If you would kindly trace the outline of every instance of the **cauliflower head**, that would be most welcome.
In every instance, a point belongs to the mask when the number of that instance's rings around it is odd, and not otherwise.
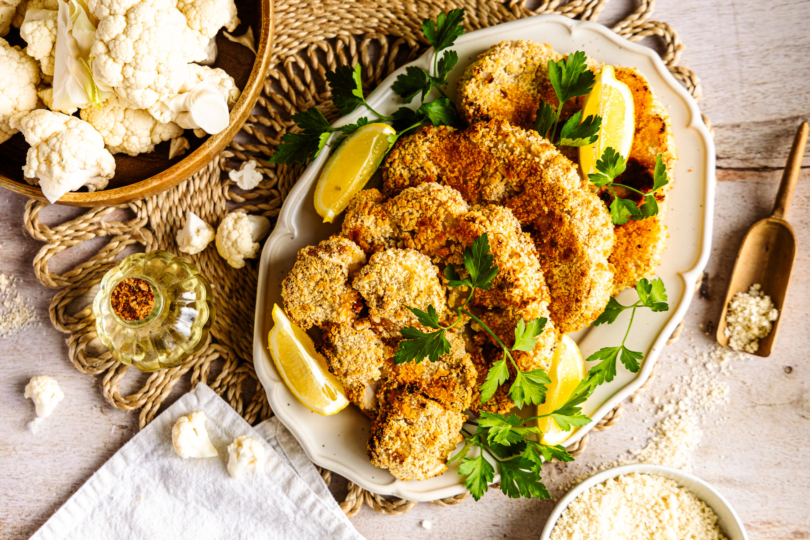
[[[243,435],[236,438],[227,448],[229,455],[227,469],[231,477],[237,479],[241,477],[246,471],[263,472],[266,459],[265,449],[258,440]]]
[[[28,55],[39,61],[43,75],[47,77],[53,77],[54,73],[57,32],[57,18],[58,12],[54,10],[36,9],[28,9],[23,23],[20,28],[20,35],[28,45],[25,50]]]
[[[37,9],[58,10],[58,0],[23,0],[19,2],[16,0],[0,0],[0,7],[3,3],[10,5],[17,4],[16,11],[11,21],[11,25],[16,28],[20,28],[24,21],[26,13],[30,9]]]
[[[233,78],[222,69],[190,64],[188,68],[188,76],[178,93],[149,107],[149,112],[158,120],[164,122],[174,121],[184,129],[201,129],[210,134],[217,134],[229,125],[229,111],[241,94]]]
[[[237,13],[237,9],[234,0],[178,0],[177,7],[185,16],[189,27],[208,38],[213,38],[222,27],[226,27],[228,31],[233,32],[240,23]]]
[[[215,231],[210,225],[189,210],[187,213],[186,220],[184,227],[177,233],[176,240],[180,251],[192,255],[202,252],[215,237]]]
[[[176,7],[173,0],[91,0],[87,5],[99,21],[91,51],[94,80],[111,88],[134,108],[145,109],[178,93],[188,75],[188,62],[205,60],[208,39],[188,27],[185,17]]]
[[[17,129],[10,127],[11,117],[19,113],[26,113],[37,108],[38,103],[37,86],[40,81],[39,67],[34,59],[24,53],[17,47],[11,47],[5,39],[0,38],[0,143],[4,142],[16,133]]]
[[[37,178],[44,195],[52,204],[69,191],[74,191],[85,185],[91,191],[104,189],[115,172],[115,162],[113,157],[104,146],[103,138],[93,126],[78,118],[43,109],[39,109],[29,113],[20,113],[11,118],[10,127],[21,130],[30,146],[28,151],[26,164],[23,168],[25,178],[33,184]]]
[[[218,456],[218,452],[211,442],[205,424],[207,417],[203,411],[194,411],[188,415],[179,417],[172,428],[172,439],[173,447],[178,456],[184,459],[191,458],[205,458]]]
[[[250,215],[244,213],[234,212],[227,215],[219,225],[216,235],[216,245],[218,253],[234,268],[238,269],[245,266],[245,258],[255,258],[260,247],[258,241],[270,232],[270,222],[266,217]]]
[[[0,37],[4,37],[8,34],[11,25],[21,0],[0,0]]]
[[[36,408],[36,413],[38,418],[46,418],[50,416],[58,404],[63,400],[65,396],[55,379],[49,376],[36,376],[31,378],[24,391],[24,397],[32,399]]]
[[[105,102],[100,110],[92,106],[81,110],[80,117],[92,125],[101,135],[107,148],[112,154],[123,153],[133,156],[154,151],[155,145],[182,135],[183,131],[177,124],[158,122],[146,110],[129,108],[115,96]]]

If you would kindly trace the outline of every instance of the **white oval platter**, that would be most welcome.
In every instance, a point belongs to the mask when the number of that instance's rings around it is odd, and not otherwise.
[[[694,100],[669,72],[656,52],[625,40],[602,25],[555,16],[536,16],[461,35],[453,48],[459,53],[459,63],[449,77],[448,96],[455,99],[455,82],[469,63],[491,46],[503,40],[528,39],[549,44],[564,54],[583,49],[589,56],[608,64],[635,67],[646,77],[670,115],[679,156],[665,219],[670,237],[658,274],[665,281],[671,310],[661,313],[639,310],[626,346],[645,353],[646,359],[638,375],[619,367],[616,379],[600,386],[583,408],[594,422],[574,433],[565,444],[576,442],[616,405],[637,390],[650,376],[657,357],[682,319],[692,299],[695,284],[707,262],[710,251],[714,197],[715,152],[713,143]],[[339,230],[340,224],[324,224],[313,208],[313,191],[329,152],[324,151],[305,171],[284,202],[275,229],[266,242],[261,256],[255,320],[254,365],[274,413],[291,431],[314,463],[330,470],[375,493],[417,501],[427,501],[457,495],[466,489],[454,465],[443,475],[426,481],[403,482],[369,463],[366,448],[370,421],[352,405],[335,416],[321,417],[300,404],[281,381],[267,350],[267,335],[273,324],[270,313],[274,303],[281,305],[280,285],[302,247],[317,243]],[[603,347],[619,345],[630,314],[624,313],[615,324],[586,329],[573,336],[586,357]],[[403,104],[390,88],[404,66],[383,81],[366,101],[382,114],[389,115]],[[362,107],[334,124],[354,123],[360,116],[372,116]],[[429,67],[432,49],[410,65]],[[634,302],[635,291],[625,291],[617,298],[625,304]]]

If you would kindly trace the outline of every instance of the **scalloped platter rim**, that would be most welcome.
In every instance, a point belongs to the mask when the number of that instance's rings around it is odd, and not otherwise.
[[[564,443],[569,446],[582,438],[596,423],[646,382],[662,349],[684,317],[710,253],[714,201],[715,147],[695,101],[670,73],[659,56],[648,48],[630,42],[601,25],[554,15],[543,15],[506,23],[460,36],[453,48],[459,53],[459,63],[449,77],[448,96],[455,98],[455,80],[476,56],[502,40],[528,39],[549,44],[562,53],[584,50],[591,57],[608,64],[634,66],[647,78],[670,115],[679,156],[665,219],[671,237],[657,275],[664,279],[669,293],[670,311],[662,313],[639,312],[627,345],[645,352],[646,359],[638,375],[620,368],[616,379],[599,387],[583,408],[594,421],[576,432]],[[334,416],[321,417],[297,402],[281,380],[267,351],[267,335],[272,326],[271,307],[280,300],[280,282],[294,263],[297,250],[326,238],[339,229],[339,224],[323,224],[313,208],[312,197],[319,174],[329,154],[324,152],[308,167],[289,194],[281,210],[276,227],[265,244],[260,263],[254,334],[254,367],[273,411],[293,434],[314,463],[341,475],[368,491],[415,501],[427,501],[454,496],[465,491],[463,479],[452,464],[443,476],[423,481],[402,482],[369,462],[366,449],[370,423],[353,405]],[[430,67],[431,51],[388,76],[366,100],[382,114],[389,114],[403,104],[390,88],[396,78],[410,65]],[[626,327],[628,314],[624,313],[614,327],[588,328],[574,335],[585,357],[604,346],[614,345],[616,327]],[[341,126],[369,113],[358,110],[334,123]],[[635,293],[625,290],[618,300],[631,303]]]

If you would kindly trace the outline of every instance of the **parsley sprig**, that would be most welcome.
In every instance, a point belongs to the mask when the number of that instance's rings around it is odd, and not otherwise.
[[[657,215],[659,210],[655,197],[655,193],[664,188],[668,183],[667,173],[661,154],[657,155],[653,178],[653,186],[651,190],[645,193],[625,184],[616,183],[615,179],[626,170],[626,161],[623,156],[611,147],[607,147],[596,165],[597,172],[589,175],[590,182],[597,187],[606,187],[613,197],[610,207],[611,218],[614,225],[623,225],[632,219],[637,220],[644,219]],[[615,191],[616,186],[638,194],[644,198],[641,206],[631,199],[620,198]]]
[[[549,80],[555,92],[559,104],[556,109],[544,101],[540,100],[536,119],[533,126],[536,131],[556,145],[578,147],[592,144],[597,141],[601,122],[601,116],[587,116],[583,122],[582,111],[578,111],[567,120],[560,130],[560,135],[557,140],[557,128],[564,104],[569,100],[590,93],[595,80],[594,74],[587,68],[585,52],[578,51],[571,54],[565,59],[558,61],[550,61],[548,65]]]
[[[455,307],[456,319],[446,327],[440,323],[439,315],[431,304],[426,311],[406,306],[414,315],[421,325],[435,330],[426,333],[412,325],[401,330],[403,337],[394,356],[394,364],[412,361],[418,363],[426,358],[434,362],[451,349],[445,333],[467,317],[475,321],[490,334],[503,351],[503,358],[493,364],[481,389],[481,402],[486,402],[495,394],[496,390],[508,380],[510,375],[508,360],[514,369],[515,376],[508,394],[519,408],[528,403],[539,404],[545,400],[546,387],[551,381],[544,370],[521,371],[512,353],[516,351],[532,351],[537,343],[537,337],[543,330],[547,321],[545,317],[526,322],[520,319],[515,329],[515,344],[510,348],[482,321],[465,307],[473,300],[476,290],[489,290],[498,272],[498,267],[494,266],[494,258],[490,251],[489,237],[485,232],[463,251],[463,262],[469,276],[463,279],[452,265],[448,265],[444,271],[448,286],[455,288],[465,287],[470,289],[469,295],[461,306]]]
[[[435,22],[429,19],[423,21],[422,28],[424,35],[435,51],[432,73],[417,67],[409,67],[397,79],[391,88],[409,104],[418,94],[423,102],[416,110],[402,106],[390,116],[383,115],[368,104],[363,91],[361,65],[342,66],[325,74],[331,90],[333,102],[343,116],[350,114],[360,107],[365,107],[374,118],[362,117],[355,123],[340,127],[332,127],[320,111],[314,106],[291,117],[301,130],[300,134],[289,132],[283,135],[279,144],[269,163],[297,163],[305,165],[315,159],[325,147],[332,133],[339,132],[345,137],[371,121],[391,123],[397,133],[388,136],[389,150],[402,135],[428,122],[434,125],[458,125],[460,120],[455,106],[441,88],[447,84],[447,77],[459,60],[456,51],[447,50],[464,31],[463,24],[464,10],[451,10],[448,14],[440,13]],[[425,98],[435,87],[443,97],[425,102]],[[438,54],[445,51],[440,60]],[[341,137],[334,146],[340,145]]]

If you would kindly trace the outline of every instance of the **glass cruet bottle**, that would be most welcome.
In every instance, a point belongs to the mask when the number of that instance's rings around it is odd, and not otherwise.
[[[98,337],[116,359],[125,364],[132,365],[143,371],[150,372],[178,365],[203,347],[215,317],[214,297],[209,283],[190,260],[165,251],[131,254],[103,277],[93,305]]]

